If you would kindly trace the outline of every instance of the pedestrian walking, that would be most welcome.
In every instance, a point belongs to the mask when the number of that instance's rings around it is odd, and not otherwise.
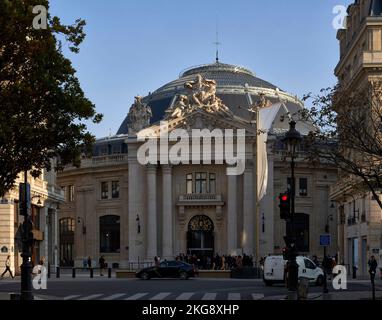
[[[88,269],[89,267],[90,269],[92,265],[92,261],[90,256],[89,255],[87,262]]]
[[[5,270],[1,276],[2,279],[6,273],[9,272],[10,275],[13,279],[14,277],[10,268],[11,266],[10,255],[8,255],[6,260],[5,263]]]

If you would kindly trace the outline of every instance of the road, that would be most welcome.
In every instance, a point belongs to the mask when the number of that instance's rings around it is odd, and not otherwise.
[[[187,280],[169,279],[147,280],[106,278],[96,277],[92,279],[81,277],[74,279],[68,277],[64,277],[59,279],[53,278],[48,280],[47,290],[35,290],[34,294],[47,296],[60,299],[69,300],[254,300],[269,299],[273,297],[277,299],[286,294],[286,289],[282,285],[269,287],[266,287],[261,280],[223,279],[191,279]],[[3,294],[13,292],[19,292],[20,284],[20,279],[8,280],[0,280],[0,293]],[[349,281],[347,293],[352,292],[370,292],[370,282],[366,280]],[[322,287],[309,287],[309,293],[314,294],[318,297],[322,291]],[[378,292],[382,291],[382,282],[378,280],[377,285]],[[334,292],[333,286],[329,285],[329,291]]]

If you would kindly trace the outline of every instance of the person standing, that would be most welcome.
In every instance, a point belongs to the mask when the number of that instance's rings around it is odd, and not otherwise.
[[[103,276],[103,272],[106,267],[105,266],[105,261],[106,263],[104,256],[101,256],[99,260],[100,272],[100,276]]]
[[[5,275],[8,271],[13,279],[14,277],[10,268],[11,264],[10,257],[10,255],[8,255],[6,260],[5,263],[5,270],[1,276],[2,279],[4,275]]]
[[[374,281],[378,264],[374,256],[371,256],[368,262],[369,269],[369,273],[372,281]]]
[[[156,256],[155,255],[154,260],[155,267],[159,267],[160,266],[160,262],[158,257]]]
[[[91,268],[92,264],[92,261],[90,256],[89,255],[87,262],[88,268]]]

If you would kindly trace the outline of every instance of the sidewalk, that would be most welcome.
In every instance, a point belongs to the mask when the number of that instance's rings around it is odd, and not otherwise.
[[[61,298],[52,296],[42,295],[38,295],[34,294],[34,300],[64,300]],[[10,301],[10,294],[12,293],[0,293],[0,301]]]
[[[337,300],[346,301],[353,300],[351,301],[358,300],[372,300],[372,293],[365,291],[353,291],[349,292],[345,291],[339,292],[331,292],[327,294],[319,293],[314,293],[308,294],[308,300],[312,301],[327,300]],[[287,300],[285,293],[284,295],[270,296],[264,298],[264,300]],[[376,295],[376,300],[382,300],[382,292],[377,290]]]

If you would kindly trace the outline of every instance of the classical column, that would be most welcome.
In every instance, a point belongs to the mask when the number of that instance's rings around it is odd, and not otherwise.
[[[156,205],[157,203],[156,180],[157,171],[156,166],[149,165],[151,166],[147,166],[147,206],[148,210],[147,225],[147,259],[153,260],[156,255],[157,257],[157,209]]]
[[[228,187],[227,222],[227,236],[228,254],[237,255],[236,251],[238,247],[237,244],[237,176],[227,176],[228,182]]]
[[[172,185],[172,171],[170,166],[162,166],[163,200],[163,218],[162,225],[163,223],[162,238],[162,246],[163,244],[162,255],[163,255],[162,259],[171,259],[174,257],[173,242],[173,234],[174,230],[173,217],[173,208]]]
[[[248,255],[253,255],[254,245],[254,227],[255,229],[254,220],[255,211],[254,204],[254,199],[256,196],[254,188],[253,173],[253,168],[247,165],[244,173],[243,186],[243,223],[242,244],[243,252]]]
[[[147,230],[144,229],[145,223],[145,190],[144,186],[145,176],[145,167],[139,164],[136,156],[137,146],[129,143],[128,170],[128,183],[129,181],[128,196],[129,222],[129,229],[128,233],[129,237],[129,262],[141,262],[145,259],[146,255],[145,245],[144,241]]]

